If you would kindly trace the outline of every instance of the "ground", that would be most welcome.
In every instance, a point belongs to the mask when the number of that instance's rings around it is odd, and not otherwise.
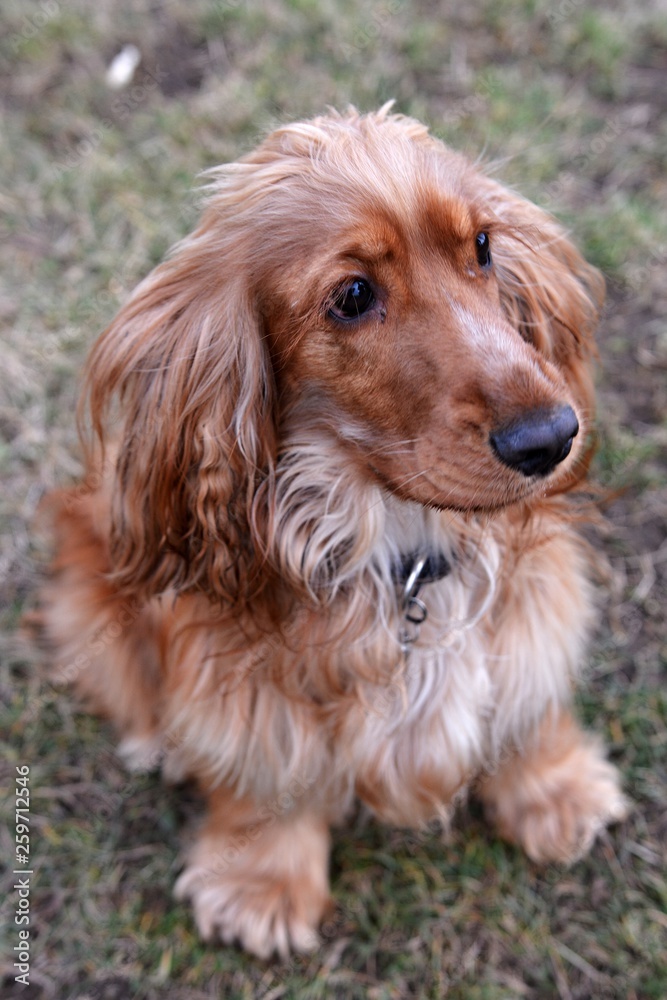
[[[0,997],[201,1000],[212,998],[456,998],[460,1000],[612,1000],[663,1000],[667,993],[666,777],[667,435],[667,343],[665,266],[667,262],[667,8],[663,2],[556,0],[378,0],[374,2],[147,0],[6,0],[0,41],[1,195],[0,531],[3,773],[3,887]],[[31,526],[43,492],[74,477],[79,469],[74,416],[77,381],[86,349],[129,291],[196,218],[196,174],[249,149],[272,124],[351,103],[370,110],[392,97],[399,110],[420,117],[442,138],[493,165],[493,172],[562,218],[589,259],[607,274],[608,302],[600,331],[599,439],[595,476],[603,484],[606,527],[596,536],[610,566],[600,590],[602,612],[579,705],[586,721],[604,734],[635,806],[629,820],[603,837],[589,858],[569,869],[539,869],[494,837],[471,806],[444,842],[435,829],[418,836],[380,826],[360,814],[336,834],[332,873],[335,906],[323,928],[323,948],[310,958],[260,964],[232,949],[199,944],[188,908],[174,903],[170,890],[179,866],[179,829],[198,814],[192,794],[166,790],[155,778],[128,778],[114,753],[111,733],[41,678],[37,653],[22,637],[18,620],[32,605],[46,545]],[[15,984],[12,965],[17,936],[14,861],[16,767],[30,766],[31,985]],[[105,66],[127,42],[138,45],[143,60],[130,87],[112,92],[105,83]]]

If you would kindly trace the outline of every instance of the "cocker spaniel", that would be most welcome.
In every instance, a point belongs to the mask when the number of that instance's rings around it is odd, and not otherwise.
[[[209,199],[200,223],[141,284],[91,351],[84,393],[86,473],[82,483],[51,498],[58,549],[43,603],[48,631],[57,650],[57,676],[71,680],[93,709],[111,719],[121,736],[120,751],[132,768],[160,764],[169,780],[194,779],[207,800],[207,814],[177,884],[177,896],[191,899],[201,936],[239,942],[258,956],[312,948],[328,898],[329,827],[343,820],[357,797],[382,821],[413,827],[449,813],[467,789],[480,797],[503,837],[522,845],[532,859],[570,861],[583,853],[604,825],[625,815],[618,777],[597,740],[581,730],[569,708],[593,613],[587,545],[579,536],[572,492],[586,477],[593,415],[592,338],[602,298],[602,281],[553,219],[429,135],[426,127],[385,107],[375,114],[349,111],[279,128],[241,161],[210,171]]]

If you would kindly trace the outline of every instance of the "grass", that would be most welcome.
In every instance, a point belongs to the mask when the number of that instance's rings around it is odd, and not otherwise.
[[[667,753],[665,520],[667,513],[664,266],[667,258],[667,133],[662,79],[667,51],[667,20],[656,6],[537,0],[486,2],[379,0],[359,5],[347,0],[140,2],[33,1],[6,5],[0,49],[3,137],[0,149],[0,320],[3,324],[0,394],[1,672],[4,792],[2,941],[0,997],[197,1000],[201,998],[385,998],[662,1000],[667,995],[666,772]],[[589,858],[570,869],[538,869],[494,837],[470,805],[444,841],[436,829],[419,834],[379,826],[361,812],[336,835],[332,867],[335,907],[324,924],[322,949],[310,958],[260,964],[232,949],[200,945],[188,910],[171,899],[184,826],[195,821],[200,807],[190,793],[167,790],[153,777],[127,777],[114,754],[112,735],[105,725],[77,711],[65,694],[41,680],[37,655],[19,636],[18,624],[36,589],[45,545],[30,528],[42,493],[76,475],[78,462],[73,416],[77,379],[87,347],[134,285],[196,219],[195,177],[200,170],[248,150],[272,124],[352,102],[369,109],[391,98],[449,142],[496,164],[495,172],[561,217],[591,260],[607,273],[611,298],[601,329],[599,476],[610,491],[608,531],[601,540],[611,561],[605,609],[592,649],[580,713],[606,738],[636,807],[626,824],[604,836]],[[32,954],[30,987],[15,984],[11,967],[16,899],[11,871],[15,765],[31,766]],[[118,93],[106,89],[103,70],[128,40],[139,45],[144,60],[131,87]]]

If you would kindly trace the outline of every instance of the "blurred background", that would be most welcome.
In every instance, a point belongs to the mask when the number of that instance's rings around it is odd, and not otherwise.
[[[2,0],[0,47],[0,324],[0,511],[1,695],[6,817],[0,835],[5,860],[0,997],[124,1000],[128,998],[459,998],[463,1000],[615,998],[664,1000],[667,995],[666,777],[667,435],[667,214],[667,2],[570,0],[340,0],[243,3],[239,0]],[[352,103],[367,111],[389,100],[557,216],[608,280],[608,302],[599,335],[600,359],[597,477],[607,489],[607,526],[595,542],[610,559],[606,585],[600,588],[601,617],[578,706],[586,721],[604,734],[636,806],[631,817],[571,870],[541,870],[492,836],[471,804],[445,839],[434,828],[418,835],[378,826],[361,813],[337,833],[332,870],[335,901],[318,954],[288,962],[258,963],[229,948],[204,947],[197,941],[189,911],[171,900],[182,824],[194,821],[199,807],[192,795],[165,789],[156,777],[127,777],[114,753],[112,734],[104,724],[77,712],[67,695],[40,678],[37,654],[19,637],[19,618],[31,605],[46,548],[30,527],[43,492],[76,476],[80,466],[73,418],[79,375],[87,348],[137,282],[197,220],[197,173],[250,150],[273,125]],[[14,768],[31,766],[31,986],[15,984],[12,874]]]

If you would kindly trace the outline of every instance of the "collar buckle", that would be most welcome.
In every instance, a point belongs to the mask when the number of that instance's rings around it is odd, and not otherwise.
[[[449,562],[441,552],[432,557],[426,550],[421,550],[402,560],[399,570],[395,575],[398,583],[402,583],[401,598],[401,608],[403,616],[403,622],[399,628],[398,638],[404,657],[407,658],[413,645],[418,641],[421,627],[428,617],[427,605],[417,596],[423,586],[437,581],[448,575],[451,569]]]

